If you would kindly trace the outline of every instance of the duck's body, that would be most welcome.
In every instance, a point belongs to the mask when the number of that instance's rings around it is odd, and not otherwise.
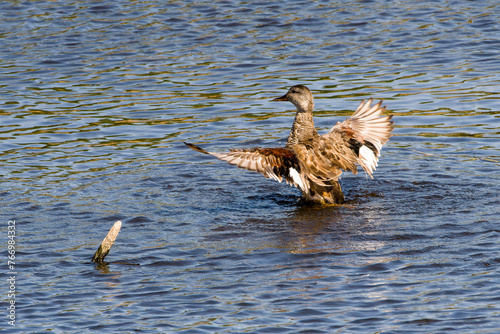
[[[313,118],[313,112],[314,104],[312,95],[308,88],[302,85],[295,85],[285,95],[272,101],[290,101],[297,107],[297,113],[287,143],[284,148],[268,148],[234,149],[226,153],[211,153],[192,144],[185,143],[191,148],[200,152],[211,155],[236,166],[261,173],[265,176],[281,182],[283,180],[301,189],[304,200],[323,203],[338,204],[345,200],[338,180],[343,170],[356,172],[358,163],[371,178],[377,165],[382,145],[388,141],[393,128],[392,115],[380,116],[386,110],[381,105],[382,101],[371,107],[372,99],[362,102],[354,114],[343,122],[338,122],[327,134],[319,135],[314,125]]]

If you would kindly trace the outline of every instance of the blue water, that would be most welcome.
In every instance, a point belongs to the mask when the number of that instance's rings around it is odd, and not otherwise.
[[[398,1],[347,1],[249,2],[232,0],[207,2],[117,1],[112,3],[67,1],[7,2],[0,4],[0,125],[0,199],[2,203],[3,264],[8,264],[8,221],[15,221],[16,327],[8,323],[9,286],[3,278],[1,328],[9,332],[99,333],[451,333],[496,333],[500,331],[500,223],[500,93],[500,5],[495,1]],[[347,202],[339,206],[309,206],[300,203],[298,190],[226,164],[188,149],[182,142],[189,141],[214,151],[261,146],[279,147],[285,144],[294,116],[293,104],[270,102],[297,83],[308,85],[315,97],[315,123],[321,133],[352,113],[363,98],[383,99],[396,123],[393,138],[384,148],[374,179],[345,173],[341,179]],[[104,265],[97,266],[89,261],[114,221],[122,220],[123,227]],[[4,265],[3,277],[11,276]]]

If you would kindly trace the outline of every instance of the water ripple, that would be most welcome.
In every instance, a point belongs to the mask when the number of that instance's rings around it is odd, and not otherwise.
[[[0,146],[2,182],[0,188],[4,217],[16,220],[18,288],[16,332],[37,331],[72,332],[172,332],[199,333],[392,332],[495,332],[498,327],[497,270],[500,232],[498,228],[500,145],[498,52],[499,6],[495,1],[475,2],[353,2],[247,2],[231,1],[207,3],[142,1],[138,2],[7,2],[0,4],[1,59]],[[341,181],[347,197],[346,205],[323,208],[299,204],[297,190],[227,166],[187,150],[182,141],[193,141],[215,150],[243,147],[283,145],[294,117],[293,105],[270,103],[294,83],[308,84],[315,96],[316,125],[322,132],[352,113],[362,98],[383,98],[397,123],[393,138],[385,148],[374,180],[346,174]],[[88,262],[105,233],[116,220],[123,220],[123,228],[106,264],[98,267]]]

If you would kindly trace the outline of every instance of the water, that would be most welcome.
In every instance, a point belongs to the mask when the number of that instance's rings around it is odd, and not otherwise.
[[[500,40],[500,7],[496,1],[387,2],[371,1],[246,2],[233,0],[205,2],[117,1],[110,5],[101,2],[11,1],[0,4],[0,56],[1,184],[3,250],[2,319],[0,327],[14,333],[28,332],[83,333],[91,332],[198,333],[495,333],[500,331],[499,284],[500,246],[499,211],[500,119]],[[345,173],[341,181],[348,203],[327,207],[304,206],[297,201],[300,191],[201,155],[182,145],[186,140],[219,152],[233,147],[284,146],[295,113],[291,104],[269,102],[297,83],[308,85],[316,99],[316,125],[322,132],[354,111],[360,100],[371,97],[384,100],[396,123],[394,135],[385,147],[374,180]],[[16,221],[16,327],[8,325],[8,220]],[[103,267],[88,262],[115,220],[123,220],[122,230]]]

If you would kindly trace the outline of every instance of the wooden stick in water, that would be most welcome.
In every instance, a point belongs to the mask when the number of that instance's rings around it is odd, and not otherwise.
[[[121,228],[121,221],[116,221],[106,236],[98,249],[94,255],[92,259],[92,262],[98,263],[102,263],[109,252]]]

